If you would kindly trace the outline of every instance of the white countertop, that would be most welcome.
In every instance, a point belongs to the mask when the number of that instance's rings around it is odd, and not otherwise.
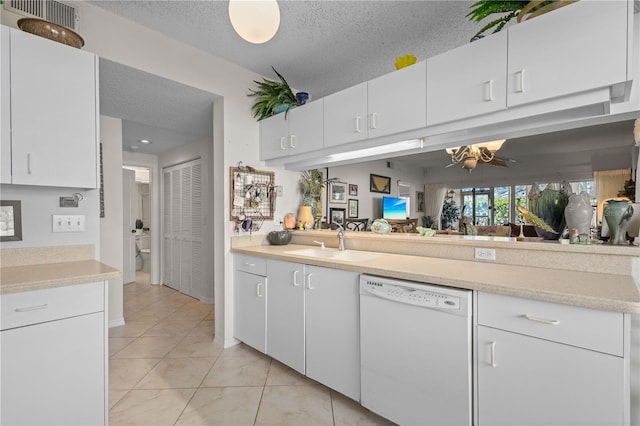
[[[240,253],[307,264],[334,268],[413,281],[502,294],[604,310],[640,314],[640,291],[633,277],[629,275],[625,275],[500,264],[488,261],[471,261],[375,252],[377,258],[359,261],[344,261],[333,259],[294,255],[286,252],[311,247],[307,245],[291,244],[284,246],[252,245],[231,248],[232,253]]]

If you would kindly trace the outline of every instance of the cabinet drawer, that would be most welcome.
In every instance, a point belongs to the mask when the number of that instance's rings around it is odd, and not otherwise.
[[[488,293],[478,292],[478,324],[557,342],[620,356],[624,356],[624,315],[620,313],[604,311],[554,303],[545,302]]]
[[[240,254],[236,254],[235,263],[235,269],[241,271],[251,273],[257,275],[266,276],[266,259],[264,258],[248,255]]]
[[[91,283],[9,294],[0,295],[1,317],[0,325],[3,330],[85,314],[104,311],[104,282]]]

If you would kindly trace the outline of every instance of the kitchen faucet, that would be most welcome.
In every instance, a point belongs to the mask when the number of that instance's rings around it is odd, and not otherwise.
[[[344,241],[344,230],[343,226],[337,223],[336,224],[336,225],[339,229],[337,236],[339,241],[338,248],[339,251],[343,251],[345,250]]]

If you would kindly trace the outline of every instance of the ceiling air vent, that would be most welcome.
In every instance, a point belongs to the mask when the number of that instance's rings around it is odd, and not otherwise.
[[[54,0],[5,0],[4,5],[4,9],[17,13],[21,15],[40,18],[77,31],[79,17],[77,8]]]

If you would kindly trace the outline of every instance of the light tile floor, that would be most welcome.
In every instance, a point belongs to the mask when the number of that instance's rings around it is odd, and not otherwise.
[[[392,423],[364,409],[357,403],[300,374],[278,362],[242,344],[224,350],[213,342],[214,326],[213,307],[166,287],[149,285],[148,274],[138,272],[135,283],[124,285],[124,313],[126,325],[109,329],[110,370],[109,375],[110,425],[377,425],[388,425]]]

